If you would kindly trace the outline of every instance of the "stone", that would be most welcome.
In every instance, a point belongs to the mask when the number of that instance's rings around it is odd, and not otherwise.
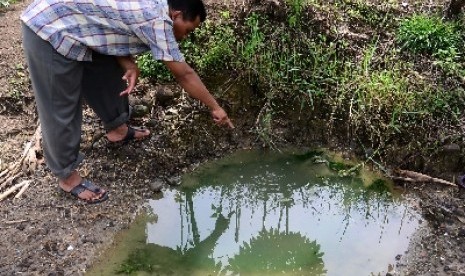
[[[155,192],[160,192],[162,190],[164,183],[161,179],[157,179],[152,181],[151,181],[149,185],[151,190]]]
[[[166,86],[162,86],[164,87],[160,87],[156,92],[155,97],[157,103],[162,106],[167,106],[171,104],[176,96],[176,94],[174,90]]]
[[[143,117],[149,113],[150,111],[148,106],[142,105],[134,105],[132,111],[132,117],[137,118]]]
[[[167,179],[167,183],[172,186],[179,186],[181,183],[181,178],[178,176],[174,176],[172,177],[171,177]]]

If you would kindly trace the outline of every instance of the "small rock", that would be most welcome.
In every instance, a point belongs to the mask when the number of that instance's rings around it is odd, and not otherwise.
[[[158,179],[151,181],[149,185],[151,190],[155,192],[157,192],[161,191],[161,188],[162,190],[164,184],[162,180]]]
[[[147,127],[154,127],[158,124],[158,120],[154,119],[151,119],[147,121],[146,124]]]
[[[133,105],[132,116],[136,118],[138,117],[142,117],[148,114],[149,112],[149,107],[144,105],[135,105],[134,107]]]
[[[167,87],[163,87],[158,90],[155,95],[157,103],[162,106],[167,106],[172,103],[176,95],[175,96],[175,91]]]
[[[172,177],[171,177],[167,179],[167,183],[172,186],[179,186],[181,183],[181,178],[178,176],[174,176]]]

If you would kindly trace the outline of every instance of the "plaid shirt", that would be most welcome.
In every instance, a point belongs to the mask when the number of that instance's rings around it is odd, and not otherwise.
[[[92,61],[92,50],[106,55],[125,56],[151,51],[155,59],[166,61],[185,61],[173,32],[173,23],[168,14],[169,9],[166,0],[36,0],[21,14],[21,20],[39,36],[50,43],[59,53],[68,58],[80,61]]]

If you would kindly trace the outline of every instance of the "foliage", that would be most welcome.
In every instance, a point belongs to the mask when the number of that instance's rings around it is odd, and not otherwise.
[[[201,75],[226,69],[233,54],[232,45],[234,45],[234,40],[235,36],[232,27],[221,21],[214,23],[206,19],[201,28],[197,29],[191,36],[179,45],[185,56],[186,61]],[[152,54],[145,54],[138,57],[138,63],[142,77],[147,77],[160,82],[173,81],[170,73],[161,62],[153,60]],[[229,12],[223,12],[221,16],[225,20],[229,18]]]
[[[150,272],[154,271],[150,261],[152,256],[150,254],[147,250],[136,250],[130,254],[129,258],[126,259],[115,272],[117,274],[125,274],[129,275],[134,273],[138,271],[143,271]]]
[[[219,21],[208,21],[188,40],[181,45],[189,63],[204,76],[224,70],[234,71],[234,76],[238,76],[236,80],[250,86],[258,98],[257,116],[253,130],[265,146],[273,146],[275,141],[280,138],[276,133],[275,122],[287,111],[297,106],[303,113],[298,115],[311,117],[318,112],[327,120],[330,128],[337,128],[342,122],[347,127],[346,131],[352,135],[361,136],[373,145],[384,146],[397,137],[408,137],[411,129],[423,124],[433,124],[438,121],[458,122],[464,106],[464,88],[449,86],[456,79],[461,80],[465,73],[463,65],[463,51],[460,22],[446,22],[435,16],[419,14],[397,21],[399,14],[395,14],[396,3],[382,5],[356,0],[343,0],[340,6],[330,6],[321,1],[288,0],[283,8],[287,16],[281,17],[273,13],[250,11],[236,29],[228,12],[223,12]],[[338,34],[339,21],[362,25],[371,32],[366,36],[345,37]],[[335,22],[325,31],[310,24],[317,11],[334,14]],[[429,72],[418,64],[421,59],[430,59]],[[411,55],[399,55],[406,51]],[[357,28],[350,29],[349,35]],[[312,5],[312,9],[307,9],[307,5]],[[342,16],[349,17],[347,22]],[[397,44],[387,43],[394,40]]]
[[[250,81],[265,91],[265,98],[272,101],[275,96],[297,98],[312,106],[316,98],[322,96],[324,92],[323,88],[328,84],[334,82],[336,76],[335,43],[327,42],[322,35],[317,39],[311,37],[307,34],[297,31],[289,32],[290,25],[276,26],[266,18],[253,12],[246,20],[248,35],[245,40],[238,43],[239,47],[238,52],[239,59],[236,66]]]
[[[197,71],[201,74],[205,74],[226,69],[229,65],[233,52],[232,45],[234,45],[235,39],[234,41],[235,35],[231,26],[222,21],[214,23],[214,22],[207,20],[203,23],[202,27],[196,30],[191,38],[182,43],[181,47],[184,51],[186,58]],[[229,13],[223,11],[222,16],[225,21],[229,17]]]
[[[456,30],[456,26],[452,23],[443,21],[441,18],[433,16],[419,15],[415,15],[402,21],[397,32],[396,38],[402,49],[415,53],[437,54],[439,52],[445,53],[453,49],[454,52],[460,41],[460,35]]]
[[[288,0],[288,3],[289,1],[291,11],[290,12],[288,22],[290,27],[295,27],[300,23],[299,18],[301,17],[303,9],[305,6],[305,0]]]
[[[312,241],[299,233],[289,232],[281,232],[275,229],[267,230],[263,229],[257,236],[252,238],[249,242],[244,242],[239,249],[239,253],[229,260],[228,270],[232,270],[234,275],[243,274],[247,275],[256,274],[264,275],[285,274],[300,274],[303,270],[306,274],[315,275],[324,275],[328,272],[324,268],[323,254],[320,246],[316,241]]]
[[[171,75],[169,71],[163,63],[164,62],[154,60],[151,53],[147,53],[137,57],[137,63],[141,73],[141,77],[149,78],[158,82],[164,82],[173,81],[173,77]]]

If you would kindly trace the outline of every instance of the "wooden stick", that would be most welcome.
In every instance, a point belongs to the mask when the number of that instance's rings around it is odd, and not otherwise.
[[[9,172],[9,169],[7,169],[3,170],[0,174],[0,179],[2,177]]]
[[[22,182],[17,184],[10,188],[6,191],[0,195],[0,201],[1,201],[7,197],[9,195],[27,183],[24,181]]]
[[[29,142],[27,142],[19,160],[10,165],[9,167],[0,173],[0,190],[1,190],[20,176],[27,170],[35,170],[37,161],[36,158],[36,152],[40,147],[41,126],[38,123],[36,129],[32,137]],[[33,167],[31,166],[31,162],[35,162]],[[3,199],[2,197],[0,201]]]
[[[31,182],[31,180],[27,180],[26,183],[17,194],[16,193],[15,199],[20,198],[25,191],[29,186]]]
[[[25,222],[27,222],[30,220],[23,219],[23,220],[7,221],[2,222],[6,224],[8,225],[9,224],[13,224]]]
[[[395,176],[390,177],[396,180],[400,180],[410,182],[428,182],[441,184],[451,186],[457,187],[458,186],[454,183],[441,179],[429,176],[428,175],[412,171],[406,170],[401,170],[400,169],[393,171],[398,174],[399,174],[399,177]]]
[[[9,174],[5,177],[7,177],[9,178],[6,178],[2,184],[0,185],[0,189],[4,188],[4,187],[15,179],[17,175],[13,175]]]

